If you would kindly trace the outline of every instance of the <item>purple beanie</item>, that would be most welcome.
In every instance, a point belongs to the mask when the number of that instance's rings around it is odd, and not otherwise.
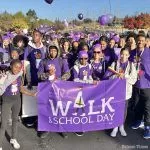
[[[102,48],[100,44],[95,44],[92,48],[93,51],[96,47],[97,49],[98,47],[99,51],[102,51]]]
[[[88,53],[84,50],[82,50],[80,51],[78,56],[80,57],[78,58],[84,58],[82,57],[88,58]]]

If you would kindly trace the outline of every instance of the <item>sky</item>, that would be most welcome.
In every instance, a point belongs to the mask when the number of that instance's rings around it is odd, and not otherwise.
[[[53,0],[52,4],[51,5],[47,4],[44,0],[0,0],[0,13],[4,12],[5,10],[10,13],[16,13],[17,11],[21,11],[25,13],[30,9],[34,9],[36,12],[38,17],[41,18],[45,19],[45,18],[49,19],[53,21],[57,19],[63,20],[66,19],[68,20],[77,19],[77,14],[82,13],[85,19],[86,18],[97,19],[100,15],[110,14],[114,15],[118,17],[123,17],[127,15],[131,16],[132,15],[136,15],[140,13],[141,12],[145,12],[150,13],[150,0]]]

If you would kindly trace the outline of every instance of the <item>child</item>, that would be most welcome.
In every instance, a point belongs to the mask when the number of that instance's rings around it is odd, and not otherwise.
[[[73,73],[73,77],[75,82],[87,83],[91,83],[91,84],[93,83],[92,74],[92,69],[91,64],[88,63],[88,53],[84,50],[83,50],[79,52],[79,63],[75,65],[74,64]],[[80,110],[78,109],[82,109],[82,115],[80,116],[85,116],[84,109],[85,104],[84,103],[82,96],[82,91],[80,91],[76,101],[80,101],[79,102],[75,103],[74,108],[75,106],[76,110],[74,114],[72,114],[76,116],[78,111]],[[84,135],[83,132],[76,132],[77,137],[78,136],[82,136]]]
[[[122,49],[120,53],[120,60],[116,61],[118,62],[113,62],[111,66],[111,67],[108,68],[109,71],[110,69],[113,73],[114,71],[117,73],[113,74],[112,78],[117,78],[126,79],[126,101],[125,110],[124,121],[125,121],[127,113],[128,101],[131,97],[132,93],[132,85],[134,85],[137,79],[137,72],[135,67],[133,63],[129,62],[128,59],[130,55],[129,54],[129,50],[127,49]],[[124,124],[123,123],[120,127],[119,125],[119,131],[120,131],[122,136],[127,136],[127,134],[124,128]],[[110,136],[115,137],[116,137],[118,131],[118,127],[115,127],[111,133]]]
[[[73,73],[74,80],[75,82],[88,83],[93,83],[92,74],[92,69],[91,64],[88,63],[88,53],[84,50],[83,50],[79,52],[79,63],[75,65],[74,64]]]
[[[16,139],[17,134],[17,130],[18,116],[20,111],[21,105],[21,101],[20,92],[26,94],[30,96],[36,96],[36,93],[31,93],[25,89],[24,88],[21,83],[21,77],[19,77],[13,81],[6,89],[3,95],[2,96],[3,103],[2,104],[2,113],[1,111],[2,121],[0,131],[0,150],[2,150],[2,146],[3,136],[4,138],[7,123],[7,119],[9,116],[9,114],[12,110],[12,133],[11,137],[10,142],[15,149],[19,149],[20,147],[20,146]],[[13,60],[10,65],[10,73],[14,75],[15,75],[19,74],[22,69],[22,64],[20,60]]]

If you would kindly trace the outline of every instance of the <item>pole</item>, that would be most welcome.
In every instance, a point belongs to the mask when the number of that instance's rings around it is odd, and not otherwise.
[[[109,0],[109,1],[110,13],[111,15],[111,0]]]

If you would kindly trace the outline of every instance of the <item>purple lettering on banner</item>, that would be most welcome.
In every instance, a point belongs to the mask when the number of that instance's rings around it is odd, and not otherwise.
[[[44,82],[39,84],[38,89],[39,92],[38,97],[38,131],[63,132],[74,132],[89,131],[93,131],[113,128],[122,124],[123,124],[124,117],[126,86],[126,80],[115,79],[113,80],[101,81],[98,85],[86,84],[74,82],[64,81],[56,81],[52,83],[48,82]]]

